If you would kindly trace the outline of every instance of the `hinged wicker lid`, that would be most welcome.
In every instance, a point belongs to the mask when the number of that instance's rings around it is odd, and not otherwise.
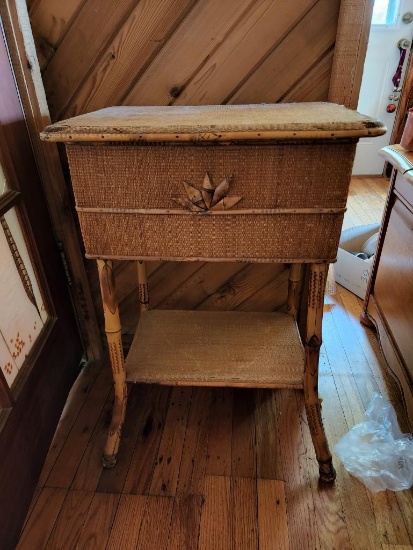
[[[305,103],[283,104],[197,106],[112,107],[66,120],[47,127],[40,136],[44,140],[61,142],[110,141],[197,141],[271,140],[355,138],[382,135],[387,130],[381,122],[348,109],[342,106],[330,103]]]

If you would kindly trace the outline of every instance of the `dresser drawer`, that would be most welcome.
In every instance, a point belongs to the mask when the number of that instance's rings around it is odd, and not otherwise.
[[[397,173],[395,184],[395,189],[413,208],[413,185],[410,181],[406,181],[406,180],[400,172]]]
[[[396,344],[410,369],[410,376],[413,381],[413,343],[412,338],[413,316],[413,231],[413,214],[400,200],[396,199],[390,215],[389,223],[386,232],[374,286],[374,296],[381,313],[391,332],[393,340]]]

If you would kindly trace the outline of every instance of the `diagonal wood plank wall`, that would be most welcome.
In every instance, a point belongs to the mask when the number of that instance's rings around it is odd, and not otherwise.
[[[331,98],[331,76],[344,70],[333,62],[340,8],[359,15],[353,26],[356,40],[343,40],[345,48],[353,48],[352,55],[359,49],[358,36],[370,0],[192,0],[78,0],[27,0],[29,12],[52,120],[59,120],[112,105],[162,105],[320,101],[332,100],[350,105],[353,99],[344,96],[343,87]],[[273,310],[284,304],[288,272],[283,265],[203,264],[154,263],[150,268],[151,306],[165,308]],[[118,289],[125,333],[133,332],[137,321],[134,264],[117,265],[119,277]],[[97,304],[100,298],[93,272],[92,286]]]

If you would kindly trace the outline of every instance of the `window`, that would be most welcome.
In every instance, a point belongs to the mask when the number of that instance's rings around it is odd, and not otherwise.
[[[400,0],[375,0],[374,4],[372,20],[372,25],[394,26],[397,25]]]

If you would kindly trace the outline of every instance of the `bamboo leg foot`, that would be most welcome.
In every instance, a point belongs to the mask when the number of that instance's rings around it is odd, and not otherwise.
[[[336,473],[332,463],[332,459],[324,429],[321,413],[321,404],[318,393],[318,376],[319,354],[322,341],[322,320],[324,297],[324,292],[327,274],[328,264],[312,264],[311,268],[306,331],[304,383],[304,394],[307,417],[310,431],[319,467],[320,480],[331,483],[336,479]]]
[[[112,261],[108,261],[98,260],[99,275],[105,320],[105,330],[107,338],[114,383],[114,391],[115,395],[111,422],[104,452],[102,459],[102,463],[105,468],[110,468],[115,465],[120,441],[122,426],[124,421],[127,401],[127,391],[125,366],[121,338],[121,329],[119,311],[115,293],[115,284]]]
[[[376,328],[374,324],[371,320],[366,312],[367,311],[362,311],[360,315],[360,323],[364,326],[368,328],[374,329]]]

